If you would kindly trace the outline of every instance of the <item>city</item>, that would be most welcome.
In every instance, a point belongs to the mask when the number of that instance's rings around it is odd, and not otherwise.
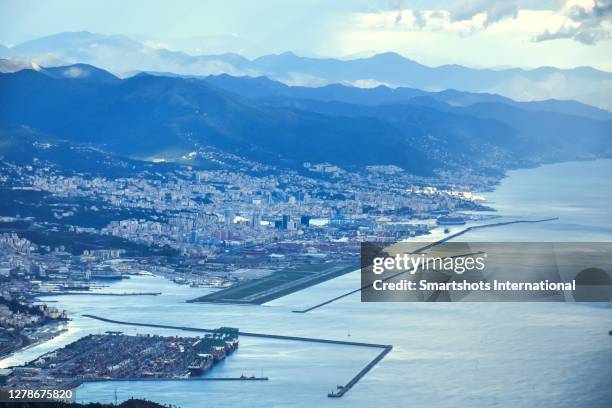
[[[427,234],[439,225],[460,225],[470,220],[487,219],[490,215],[477,215],[487,209],[481,197],[471,192],[491,189],[497,178],[475,175],[451,186],[443,177],[428,179],[415,177],[394,166],[372,166],[360,173],[348,172],[329,164],[305,164],[303,173],[268,167],[264,172],[241,172],[223,162],[230,170],[200,170],[188,165],[173,166],[170,171],[153,167],[131,170],[129,176],[116,178],[65,170],[53,163],[34,157],[31,163],[23,165],[4,162],[2,184],[3,196],[0,243],[0,287],[5,307],[2,325],[5,342],[4,355],[58,334],[71,316],[44,303],[45,297],[61,294],[91,294],[114,296],[156,296],[158,292],[110,293],[106,290],[115,281],[145,274],[162,276],[178,284],[226,289],[191,301],[198,302],[262,303],[355,270],[359,262],[359,243],[365,241],[394,241]],[[56,148],[51,144],[33,146],[45,151]],[[44,196],[43,201],[30,201],[33,194],[37,197]],[[39,241],[42,235],[45,244],[35,244],[27,238]],[[28,318],[30,309],[38,314]],[[111,158],[121,164],[121,159]]]

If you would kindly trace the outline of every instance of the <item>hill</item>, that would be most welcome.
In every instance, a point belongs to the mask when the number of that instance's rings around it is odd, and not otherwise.
[[[553,112],[526,110],[509,103],[486,102],[457,107],[414,90],[400,90],[400,95],[413,98],[393,100],[389,89],[362,90],[337,86],[314,89],[294,88],[260,79],[252,86],[228,83],[234,80],[225,76],[223,90],[219,81],[142,74],[126,79],[119,79],[97,68],[79,65],[53,69],[23,70],[16,73],[0,74],[0,121],[4,127],[29,127],[37,132],[79,144],[87,144],[130,158],[173,157],[208,146],[252,160],[281,167],[300,168],[304,162],[328,162],[347,168],[357,168],[369,165],[396,165],[418,175],[428,175],[436,171],[469,168],[475,171],[498,172],[506,168],[552,161],[597,157],[610,154],[611,122]],[[281,90],[272,92],[257,90],[263,82],[265,88]],[[75,69],[88,75],[65,75]],[[497,100],[485,95],[474,100]],[[253,98],[258,92],[265,97]]]

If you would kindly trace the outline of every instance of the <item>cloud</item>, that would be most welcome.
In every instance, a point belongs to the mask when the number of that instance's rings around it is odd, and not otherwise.
[[[144,41],[143,44],[148,47],[155,49],[162,49],[169,50],[172,48],[166,43],[162,42],[158,42],[150,40],[148,41]]]
[[[349,85],[360,88],[375,88],[380,86],[384,86],[389,88],[393,88],[394,86],[390,83],[377,80],[373,79],[359,79],[361,80],[351,81],[353,82],[348,82]]]
[[[88,76],[88,73],[80,68],[75,66],[69,68],[63,72],[64,76],[65,76],[69,78],[77,78],[84,77]]]
[[[507,19],[516,19],[521,11],[521,3],[527,0],[479,0],[447,1],[429,3],[425,2],[407,2],[400,0],[389,0],[387,9],[375,11],[357,12],[359,24],[362,28],[405,30],[447,31],[462,34],[472,33],[487,28],[492,24]],[[430,9],[422,8],[435,3],[439,8]]]
[[[598,42],[612,38],[612,0],[594,0],[596,1],[568,2],[563,11],[566,18],[560,27],[555,30],[546,30],[533,38],[533,42],[540,42],[559,39],[572,39],[583,44],[592,45]]]
[[[449,8],[450,16],[453,21],[461,21],[472,20],[476,15],[483,14],[486,16],[483,24],[485,27],[493,23],[498,22],[504,19],[509,18],[513,19],[517,17],[519,10],[519,0],[499,0],[495,1],[487,0],[471,0],[456,3]]]
[[[483,28],[483,23],[486,16],[482,13],[478,14],[469,19],[458,21],[453,21],[448,11],[444,10],[426,10],[403,9],[399,10],[374,13],[360,13],[355,16],[356,27],[368,30],[389,30],[412,31],[444,31],[462,34],[472,33]]]
[[[419,28],[424,28],[427,23],[426,18],[423,12],[414,10],[412,10],[413,19],[414,21],[414,25]]]

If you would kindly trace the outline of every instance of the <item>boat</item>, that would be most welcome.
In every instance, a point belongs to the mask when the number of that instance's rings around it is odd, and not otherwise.
[[[188,367],[188,370],[191,375],[200,375],[204,373],[209,370],[212,366],[213,362],[213,357],[209,354],[198,354],[198,357],[196,361]]]

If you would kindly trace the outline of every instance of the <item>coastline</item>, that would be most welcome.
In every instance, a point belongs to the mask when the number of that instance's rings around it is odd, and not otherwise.
[[[555,375],[545,363],[547,358],[554,358],[544,345],[559,338],[568,339],[557,351],[580,361],[594,353],[605,356],[607,352],[588,340],[591,333],[598,333],[597,328],[610,321],[605,313],[610,307],[602,307],[604,313],[570,305],[518,305],[506,304],[486,309],[479,305],[461,305],[459,311],[450,311],[439,305],[432,307],[416,305],[395,310],[383,305],[370,305],[368,310],[351,300],[322,311],[293,319],[285,314],[292,308],[280,305],[245,310],[234,305],[199,305],[193,308],[178,304],[199,291],[179,285],[170,290],[162,289],[163,295],[157,298],[123,299],[111,313],[119,320],[135,321],[146,313],[164,313],[163,317],[149,317],[148,321],[172,324],[176,321],[195,326],[203,319],[231,323],[258,331],[264,326],[272,332],[284,332],[288,327],[296,333],[308,335],[328,335],[339,339],[349,331],[353,339],[376,340],[379,332],[395,345],[394,352],[369,376],[349,394],[357,406],[367,406],[382,397],[401,399],[402,394],[392,391],[397,385],[397,365],[402,362],[410,362],[413,374],[405,372],[402,381],[418,381],[421,376],[442,375],[444,384],[454,387],[461,373],[470,372],[474,380],[464,379],[470,386],[476,383],[495,386],[491,379],[500,373],[494,368],[501,365],[512,374],[517,371],[513,360],[505,360],[503,356],[510,350],[519,360],[531,356],[531,348],[540,347],[544,353],[528,365],[530,372],[525,375],[525,381],[531,381],[540,376]],[[302,406],[322,391],[328,391],[329,378],[318,372],[324,358],[337,365],[336,353],[318,349],[316,359],[300,355],[296,349],[288,349],[297,354],[291,366],[300,366],[297,373],[280,360],[287,354],[273,342],[265,344],[248,340],[259,350],[250,356],[246,347],[235,365],[258,371],[261,365],[274,381],[256,390],[245,388],[243,392],[251,398],[254,406],[263,406],[283,388],[295,386],[301,391],[303,387],[288,379],[290,375],[312,376],[313,386],[299,394]],[[168,392],[166,401],[186,406],[197,406],[203,386],[189,382],[163,384],[144,381],[125,384],[114,383],[83,384],[79,389],[79,401],[112,401],[113,388],[118,388],[120,399],[133,395],[157,395],[161,392]],[[75,314],[92,312],[103,316],[104,298],[58,297],[59,301]],[[349,275],[323,284],[323,288],[313,287],[289,296],[285,301],[291,303],[301,298],[312,299],[318,294],[325,298],[324,286],[339,288],[352,283]],[[211,389],[206,385],[211,403],[228,406],[233,388],[220,383]],[[575,373],[559,379],[559,387],[571,382],[580,384],[580,378],[595,368],[571,365]],[[415,390],[414,403],[422,404],[438,392],[448,392],[448,388],[433,386],[426,391]],[[325,368],[339,385],[348,379],[351,373],[331,365]],[[519,381],[501,394],[511,403],[518,403],[515,392],[525,392]],[[70,325],[79,330],[78,335],[99,329],[79,318]],[[232,375],[232,366],[220,367],[220,375]],[[538,388],[541,392],[560,392],[557,386]],[[563,319],[554,318],[559,306],[563,308]],[[579,322],[579,331],[572,325],[567,324],[566,319]],[[449,350],[457,355],[450,364]],[[124,284],[139,284],[138,279]],[[382,313],[389,319],[377,319]],[[386,325],[385,320],[394,321],[391,326]],[[435,367],[444,364],[444,372]],[[474,371],[474,364],[480,365],[479,371]],[[457,398],[465,396],[457,391]],[[569,404],[577,400],[569,397]],[[463,359],[475,354],[476,358]],[[479,349],[474,351],[474,341]],[[253,360],[255,354],[262,358]],[[444,320],[454,316],[451,322]],[[584,347],[576,348],[577,342]],[[478,400],[474,406],[481,406]],[[343,323],[338,325],[340,316]]]
[[[24,346],[19,347],[11,351],[10,353],[0,356],[0,362],[6,359],[9,359],[17,354],[47,342],[51,340],[68,331],[69,321],[58,321],[54,322],[50,322],[36,328],[37,332],[43,329],[53,329],[51,332],[51,336],[44,336]]]

